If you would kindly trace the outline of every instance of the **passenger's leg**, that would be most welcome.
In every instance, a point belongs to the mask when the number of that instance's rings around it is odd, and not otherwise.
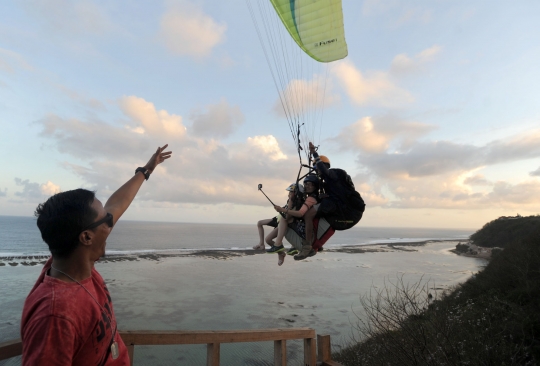
[[[265,249],[264,244],[264,230],[263,225],[265,225],[271,222],[273,220],[271,219],[264,219],[266,220],[262,220],[258,221],[257,225],[259,236],[259,244],[253,247],[254,250],[260,249],[264,250]]]
[[[286,256],[285,252],[279,252],[278,255],[278,266],[284,265],[283,264]]]
[[[277,230],[277,234],[276,239],[274,244],[271,248],[267,250],[267,253],[278,253],[284,251],[283,240],[288,228],[287,220],[283,219],[282,218],[279,222]]]
[[[317,213],[317,209],[314,207],[312,207],[305,213],[304,218],[306,234],[306,242],[311,245],[312,245],[314,240],[313,233],[313,220],[315,217]]]
[[[274,228],[267,236],[265,240],[267,245],[274,246],[274,240],[278,235],[278,228]]]
[[[278,233],[274,245],[278,247],[283,245],[283,239],[286,233],[288,228],[288,224],[287,220],[283,219],[279,221],[278,228]]]

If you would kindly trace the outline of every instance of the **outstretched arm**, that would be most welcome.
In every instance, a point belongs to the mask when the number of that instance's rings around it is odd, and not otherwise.
[[[118,189],[107,201],[105,205],[105,210],[113,215],[114,222],[115,224],[127,209],[135,197],[138,191],[145,179],[145,177],[142,172],[137,172],[134,176]],[[152,173],[157,166],[165,160],[171,157],[172,151],[163,152],[168,145],[167,144],[162,147],[158,147],[156,151],[144,167],[151,173]]]
[[[310,142],[309,143],[309,148],[311,153],[314,158],[317,168],[323,178],[329,178],[333,180],[339,179],[338,178],[334,171],[330,171],[324,163],[320,161],[320,159],[314,145]]]

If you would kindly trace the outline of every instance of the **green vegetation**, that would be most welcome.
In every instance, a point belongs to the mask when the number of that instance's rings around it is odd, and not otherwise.
[[[514,240],[508,243],[497,242],[497,246],[506,247],[503,251],[493,258],[485,268],[466,282],[439,296],[435,291],[425,284],[409,285],[401,278],[361,298],[366,315],[359,316],[357,330],[361,340],[333,355],[333,359],[345,365],[528,365],[540,365],[540,216],[512,220],[511,226],[503,220],[495,220],[473,235],[484,239],[510,229]],[[536,222],[536,231],[530,234],[531,222]],[[522,233],[520,238],[516,233]]]
[[[525,238],[540,227],[540,215],[524,217],[519,215],[515,217],[501,217],[486,224],[483,228],[479,230],[470,237],[470,239],[475,245],[483,247],[497,247],[504,248],[509,244],[520,238]]]

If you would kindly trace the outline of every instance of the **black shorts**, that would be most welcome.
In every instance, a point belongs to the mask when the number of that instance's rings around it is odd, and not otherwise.
[[[273,217],[269,223],[265,225],[270,226],[276,228],[278,225],[277,217]]]

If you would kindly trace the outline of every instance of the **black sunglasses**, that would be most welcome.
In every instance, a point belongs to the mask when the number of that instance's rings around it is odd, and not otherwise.
[[[106,216],[99,220],[89,225],[81,231],[89,230],[95,228],[104,223],[107,223],[108,227],[111,228],[112,228],[114,224],[113,221],[113,215],[109,213],[107,213]]]

